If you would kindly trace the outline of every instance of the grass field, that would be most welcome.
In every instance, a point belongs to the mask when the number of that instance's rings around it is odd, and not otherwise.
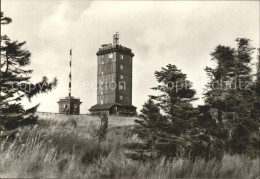
[[[39,124],[29,127],[25,127],[19,131],[15,140],[1,139],[0,168],[0,178],[33,178],[37,177],[46,178],[139,178],[249,178],[256,179],[259,175],[259,159],[252,159],[243,155],[234,155],[236,156],[225,155],[221,161],[215,160],[206,161],[201,158],[193,162],[188,160],[177,158],[170,160],[161,159],[155,162],[140,162],[132,160],[126,157],[128,150],[125,146],[130,144],[142,142],[133,131],[135,118],[113,117],[109,117],[109,129],[106,140],[100,143],[96,139],[95,135],[100,125],[100,118],[91,116],[84,116],[40,115]]]

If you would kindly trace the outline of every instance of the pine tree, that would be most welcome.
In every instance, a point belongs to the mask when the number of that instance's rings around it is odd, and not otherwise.
[[[148,151],[151,151],[152,158],[160,157],[162,155],[170,157],[178,156],[182,156],[189,152],[184,149],[190,144],[191,137],[187,134],[190,130],[194,123],[195,113],[193,108],[190,102],[197,99],[193,97],[196,93],[192,86],[191,82],[186,79],[186,75],[181,72],[176,66],[169,64],[164,68],[160,71],[156,71],[155,74],[158,84],[156,87],[152,88],[160,93],[158,96],[150,96],[150,98],[143,106],[140,117],[142,117],[142,120],[136,121],[141,126],[139,134],[142,133],[141,137],[146,137],[147,141]],[[163,114],[160,113],[161,110]]]
[[[227,90],[230,89],[233,79],[235,76],[235,59],[234,55],[235,53],[235,49],[227,46],[218,45],[215,49],[211,54],[212,58],[216,63],[218,67],[214,68],[206,67],[205,72],[206,70],[209,80],[210,80],[207,85],[207,91],[205,94],[206,98],[205,100],[206,104],[210,104],[211,107],[214,108],[220,109],[224,111],[229,107],[229,104],[226,104],[224,100],[227,94]]]
[[[258,53],[257,60],[258,58],[257,69],[257,74],[256,85],[256,89],[255,90],[258,96],[260,96],[260,49],[258,49]]]
[[[257,60],[258,60],[257,64],[256,75],[256,79],[254,87],[255,97],[254,103],[253,101],[254,107],[252,111],[252,117],[254,120],[256,124],[256,129],[251,132],[251,136],[250,138],[253,144],[254,148],[258,149],[258,151],[256,152],[260,153],[259,148],[260,150],[260,142],[259,129],[260,123],[260,49],[258,49]]]
[[[204,115],[212,111],[216,111],[215,120],[216,123],[211,125],[218,125],[218,132],[210,133],[213,134],[226,142],[225,147],[230,152],[242,153],[245,152],[250,144],[249,137],[256,129],[256,125],[254,121],[251,117],[251,114],[254,107],[252,102],[255,98],[255,93],[253,89],[253,75],[251,72],[251,66],[252,54],[254,49],[251,45],[249,39],[241,38],[236,39],[237,47],[233,48],[219,45],[211,55],[213,56],[213,60],[216,61],[217,66],[214,69],[207,67],[206,71],[210,80],[207,86],[207,91],[205,94],[205,102],[209,107],[209,111],[204,111]]]
[[[166,68],[162,68],[161,71],[156,71],[155,74],[158,84],[157,86],[152,89],[161,93],[157,96],[150,96],[157,102],[159,106],[166,115],[167,118],[171,120],[172,125],[176,125],[173,131],[177,135],[181,134],[192,122],[188,120],[193,116],[193,108],[191,104],[192,101],[196,100],[195,95],[196,91],[192,88],[192,84],[187,78],[186,74],[183,74],[175,65],[167,64]]]
[[[158,105],[150,98],[149,98],[147,102],[144,103],[143,107],[140,111],[141,114],[138,116],[142,119],[140,120],[135,120],[135,122],[139,124],[142,128],[138,132],[140,137],[144,139],[148,137],[149,139],[149,135],[157,133],[158,132],[156,131],[161,129],[161,125],[165,123],[166,121],[162,114],[160,113],[160,109]]]
[[[1,69],[0,76],[0,107],[1,111],[0,115],[0,127],[7,129],[13,129],[18,127],[18,126],[30,124],[36,122],[37,116],[34,115],[39,105],[34,106],[30,109],[25,110],[23,106],[20,101],[21,101],[23,97],[27,97],[30,101],[33,96],[34,96],[40,93],[51,91],[56,85],[57,83],[56,77],[52,82],[48,82],[47,77],[43,77],[42,81],[35,84],[30,82],[32,71],[24,68],[29,65],[31,61],[31,53],[24,48],[25,42],[12,41],[7,35],[1,35],[1,58],[0,65]],[[3,12],[1,12],[1,26],[11,23],[12,19],[4,16]]]
[[[255,88],[254,90],[256,95],[255,110],[253,113],[253,114],[256,119],[260,124],[260,49],[258,49],[258,53],[257,60],[258,58],[257,66],[256,75]]]
[[[162,121],[162,116],[160,112],[160,109],[157,104],[155,104],[153,100],[150,97],[147,102],[144,103],[143,108],[139,111],[141,112],[140,117],[146,121],[146,124],[143,125],[146,125],[148,127],[156,126],[158,122],[160,122],[161,119]]]

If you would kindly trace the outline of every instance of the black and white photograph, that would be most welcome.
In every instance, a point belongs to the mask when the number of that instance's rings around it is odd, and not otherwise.
[[[156,0],[1,0],[0,116],[0,178],[70,178],[165,179],[186,178],[205,179],[210,178],[219,179],[228,178],[251,179],[260,179],[260,7],[260,0],[241,1],[205,0],[198,1]]]

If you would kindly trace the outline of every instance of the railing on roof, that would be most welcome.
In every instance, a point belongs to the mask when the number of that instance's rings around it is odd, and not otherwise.
[[[108,44],[110,45],[102,45],[101,49],[100,47],[99,50],[100,51],[106,51],[112,49],[118,48],[126,51],[132,52],[133,51],[129,48],[119,45],[112,45]]]
[[[62,100],[65,100],[70,98],[71,99],[75,99],[80,100],[80,98],[76,98],[72,96],[70,97],[61,97],[58,99]]]

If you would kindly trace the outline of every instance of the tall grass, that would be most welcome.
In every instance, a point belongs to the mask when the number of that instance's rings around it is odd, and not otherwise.
[[[40,120],[38,125],[31,127],[25,127],[19,131],[18,135],[15,140],[1,139],[0,168],[0,177],[25,178],[35,177],[54,178],[102,178],[106,177],[115,178],[255,178],[259,176],[259,159],[251,159],[246,156],[240,155],[231,156],[226,154],[221,161],[215,160],[206,161],[201,159],[194,161],[178,159],[167,160],[163,158],[157,161],[149,162],[142,162],[134,161],[126,157],[126,153],[125,144],[131,144],[141,142],[135,134],[131,131],[131,126],[111,127],[105,141],[99,143],[95,138],[95,134],[98,128],[98,125],[86,122],[82,123],[77,120],[72,119],[68,120]]]

